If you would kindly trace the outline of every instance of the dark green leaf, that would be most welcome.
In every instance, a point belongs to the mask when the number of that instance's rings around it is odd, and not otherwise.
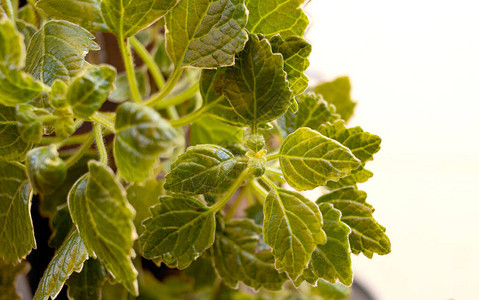
[[[327,236],[327,242],[323,245],[317,245],[313,253],[307,269],[304,270],[303,276],[311,285],[316,285],[317,280],[321,278],[333,283],[338,279],[342,283],[348,286],[352,284],[353,276],[351,265],[349,237],[351,230],[347,225],[340,221],[341,213],[330,204],[323,203],[318,206],[323,216],[324,223],[323,228]]]
[[[281,53],[284,61],[284,69],[287,74],[287,78],[289,83],[289,86],[294,95],[298,95],[304,92],[308,86],[308,78],[303,72],[309,67],[309,60],[308,58],[312,49],[310,44],[300,37],[296,36],[292,36],[285,39],[278,35],[276,35],[269,39],[274,53]]]
[[[351,171],[360,167],[361,163],[351,152],[350,150],[334,140],[324,136],[318,132],[305,127],[301,127],[284,140],[279,153],[280,164],[286,181],[294,188],[298,190],[308,190],[325,185],[327,181],[336,181],[345,176],[349,175]]]
[[[43,134],[43,125],[34,111],[35,107],[31,105],[27,104],[22,104],[16,106],[16,119],[18,122],[17,129],[19,133],[23,140],[27,143],[31,142],[38,143],[41,141]]]
[[[140,104],[129,102],[121,104],[117,111],[115,125],[116,133],[114,143],[114,156],[119,170],[124,178],[130,181],[140,181],[150,177],[152,174],[152,166],[157,162],[160,155],[168,155],[178,143],[178,132],[153,109]]]
[[[66,282],[68,289],[68,298],[72,300],[82,300],[86,299],[91,300],[99,300],[101,295],[101,289],[106,279],[106,272],[104,268],[98,260],[92,259],[88,259],[84,264],[83,268],[80,273],[76,273],[72,274]]]
[[[0,161],[0,242],[0,258],[2,258],[8,263],[17,263],[33,250],[31,249],[36,247],[31,216],[30,212],[31,206],[32,191],[27,179],[24,168],[20,164],[4,162]]]
[[[223,83],[223,92],[236,113],[248,124],[255,127],[259,124],[272,121],[284,114],[289,108],[292,95],[286,79],[286,74],[283,70],[283,57],[279,54],[274,54],[269,43],[266,39],[259,40],[256,35],[250,35],[247,43],[243,51],[238,54],[235,66],[228,68],[225,73]]]
[[[347,128],[343,120],[336,120],[333,124],[329,123],[323,124],[318,131],[322,134],[341,143],[343,145],[350,149],[355,156],[360,159],[363,164],[368,161],[373,159],[373,155],[380,150],[381,137],[365,132],[359,127]]]
[[[230,286],[237,289],[240,281],[256,290],[262,287],[273,290],[279,290],[287,279],[286,275],[278,272],[274,266],[274,258],[269,249],[258,249],[261,232],[261,227],[256,225],[250,220],[234,220],[226,224],[224,231],[218,233],[213,247],[214,259],[214,266],[220,277]]]
[[[74,114],[83,118],[88,118],[101,107],[114,87],[113,83],[116,76],[116,70],[109,65],[96,66],[92,65],[84,69],[72,82],[68,89],[66,96],[67,101],[70,105]]]
[[[263,211],[263,207],[261,204],[257,203],[256,204],[249,206],[246,210],[246,217],[252,219],[258,225],[263,225],[264,215]]]
[[[207,68],[233,65],[234,61],[234,55],[242,49],[247,39],[245,27],[247,18],[246,8],[244,4],[244,0],[180,0],[178,4],[166,15],[166,48],[170,57],[176,68],[188,66]]]
[[[318,85],[314,88],[314,92],[322,95],[325,100],[336,107],[336,112],[347,122],[353,114],[356,103],[352,101],[350,96],[351,88],[349,77],[339,77],[332,81],[323,83]]]
[[[16,112],[14,107],[10,107],[4,106],[0,104],[0,132],[1,136],[0,141],[0,161],[4,160],[11,161],[17,160],[19,161],[23,161],[27,152],[33,147],[33,143],[29,142],[29,143],[24,142],[22,138],[18,134],[16,118]]]
[[[365,182],[370,179],[373,175],[373,173],[363,167],[361,167],[357,169],[352,171],[351,174],[338,180],[337,182],[332,181],[328,181],[326,185],[328,189],[333,190],[348,186],[353,186],[355,187],[357,183],[361,183]]]
[[[67,205],[62,208],[57,210],[51,221],[52,233],[48,242],[49,247],[54,248],[59,248],[63,243],[70,232],[73,225]]]
[[[151,179],[145,182],[132,184],[127,188],[127,196],[129,203],[133,206],[137,213],[135,217],[134,222],[138,234],[141,234],[144,230],[142,223],[145,219],[151,216],[149,208],[159,203],[159,198],[163,193],[163,182],[159,181],[155,179]]]
[[[13,265],[5,263],[1,258],[0,260],[0,299],[5,300],[14,300],[21,299],[17,292],[17,288],[15,282],[18,274],[26,273],[30,269],[29,264],[25,261],[19,264]]]
[[[251,33],[260,33],[269,36],[279,33],[284,37],[295,35],[302,37],[309,22],[307,17],[301,7],[305,0],[246,0],[246,5],[248,9],[249,13],[247,28]]]
[[[193,288],[196,292],[204,288],[209,288],[214,285],[216,280],[217,280],[217,276],[214,269],[212,265],[212,259],[208,256],[204,255],[192,262],[192,263],[189,267],[184,270],[185,275],[194,280]]]
[[[122,186],[116,181],[112,170],[95,161],[88,162],[90,172],[81,177],[72,188],[68,197],[68,204],[72,220],[78,229],[90,256],[97,256],[116,279],[120,282],[133,294],[138,294],[136,277],[137,273],[131,261],[131,256],[135,255],[132,249],[133,242],[136,238],[136,233],[133,222],[134,213],[126,198],[126,193]]]
[[[51,194],[65,181],[67,168],[63,160],[59,156],[55,145],[39,147],[28,152],[26,160],[26,168],[28,177],[31,185],[35,193],[46,194]]]
[[[108,30],[102,19],[100,8],[100,4],[101,0],[75,0],[71,1],[59,0],[39,0],[36,5],[36,6],[40,8],[51,18],[65,20],[79,25],[90,31],[106,31]]]
[[[72,232],[55,254],[48,266],[41,280],[34,296],[34,300],[47,300],[51,298],[54,299],[61,290],[65,282],[74,271],[78,272],[82,269],[84,261],[88,258],[88,252],[80,236],[76,230],[73,230]]]
[[[222,146],[225,146],[229,144],[240,143],[243,135],[243,130],[239,128],[228,125],[221,121],[205,116],[196,121],[192,124],[191,129],[190,144],[193,146],[200,144],[214,144]]]
[[[376,222],[372,215],[374,210],[372,206],[366,202],[367,194],[352,187],[346,187],[321,196],[317,201],[318,204],[325,203],[332,203],[336,209],[340,210],[342,214],[341,221],[348,225],[352,231],[349,237],[352,251],[355,255],[363,252],[365,256],[372,258],[373,253],[384,255],[390,253],[391,249],[390,241],[384,231],[384,228]]]
[[[149,26],[168,12],[179,0],[144,0],[140,1],[124,0],[101,0],[101,13],[106,24],[110,30],[112,32],[122,39],[132,36],[141,30]]]
[[[307,199],[298,193],[289,191],[279,188],[273,188],[269,193],[265,200],[264,207],[264,216],[263,230],[264,240],[273,250],[273,254],[275,258],[275,267],[281,272],[287,272],[289,276],[292,280],[296,280],[307,266],[313,251],[318,244],[322,244],[326,242],[326,237],[325,233],[322,229],[322,217],[318,207],[315,203]]]
[[[180,155],[176,161],[172,164],[170,173],[166,176],[165,189],[175,192],[198,194],[203,194],[210,191],[215,191],[215,189],[223,185],[226,178],[236,165],[237,161],[231,152],[217,145],[196,145],[188,148],[186,152]]]
[[[120,103],[125,101],[129,99],[132,99],[127,77],[126,73],[122,73],[118,75],[115,81],[115,85],[116,89],[110,94],[109,99],[111,102]],[[150,92],[150,86],[147,69],[143,68],[135,71],[135,75],[138,88],[140,93],[144,98],[148,96]]]
[[[171,267],[182,269],[187,267],[206,250],[212,246],[215,236],[215,211],[210,209],[199,200],[193,197],[187,196],[162,196],[159,204],[151,208],[152,216],[143,223],[146,229],[141,238],[143,253],[144,257],[155,260],[157,263],[162,262]]]
[[[337,113],[336,115],[334,106],[330,105],[319,96],[311,93],[311,94],[300,95],[296,99],[298,102],[298,109],[296,113],[294,113],[290,110],[277,120],[282,133],[285,137],[300,127],[308,127],[314,130],[319,130],[321,125],[327,122],[331,122],[331,123],[340,118],[340,117]]]
[[[317,286],[312,288],[313,294],[318,295],[325,300],[341,300],[348,299],[351,295],[351,288],[348,287],[340,283],[330,283],[321,279],[317,281]]]
[[[94,36],[83,28],[67,21],[55,21],[53,20],[46,23],[32,38],[27,51],[26,67],[26,71],[30,73],[36,78],[47,84],[51,85],[56,78],[68,83],[71,78],[79,74],[85,63],[84,56],[91,50],[99,50],[99,46],[93,41]]]

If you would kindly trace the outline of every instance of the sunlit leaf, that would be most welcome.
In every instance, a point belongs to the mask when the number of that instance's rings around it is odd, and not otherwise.
[[[0,104],[0,136],[1,134],[0,143],[0,161],[4,160],[11,161],[17,160],[19,161],[23,161],[27,152],[32,148],[33,144],[32,142],[25,143],[19,134],[17,129],[18,125],[16,119],[16,112],[14,107],[10,107],[4,106]]]
[[[34,79],[31,75],[16,69],[8,69],[4,66],[0,64],[0,104],[10,106],[14,106],[17,104],[29,102],[42,93],[42,92],[47,90],[42,83]]]
[[[321,94],[324,99],[329,103],[334,105],[336,108],[336,112],[340,115],[343,120],[348,121],[353,114],[356,103],[351,100],[351,86],[350,82],[349,77],[339,77],[332,81],[322,83],[318,85],[313,89],[315,93]]]
[[[351,174],[340,179],[336,182],[332,181],[328,181],[326,185],[328,189],[333,190],[349,186],[355,186],[359,183],[363,183],[370,179],[373,175],[373,173],[363,167],[361,167],[357,169],[352,171]]]
[[[229,144],[240,143],[243,135],[243,129],[231,126],[230,126],[221,121],[205,116],[198,120],[193,123],[191,127],[191,133],[190,144],[193,146],[200,144],[216,144],[221,146],[225,146]]]
[[[24,67],[25,61],[25,54],[26,56],[25,47],[23,41],[23,37],[16,29],[14,24],[11,19],[5,18],[0,18],[0,65],[8,69],[20,69]]]
[[[111,102],[120,103],[133,98],[131,98],[131,94],[126,73],[122,73],[117,76],[114,84],[116,88],[108,97]],[[146,69],[142,68],[143,69],[136,70],[135,73],[136,80],[140,94],[145,98],[149,95],[151,86],[149,82],[148,73]]]
[[[352,292],[350,288],[340,283],[330,283],[324,280],[320,279],[317,283],[316,287],[313,287],[312,290],[313,295],[319,295],[322,299],[327,300],[342,300],[350,298]]]

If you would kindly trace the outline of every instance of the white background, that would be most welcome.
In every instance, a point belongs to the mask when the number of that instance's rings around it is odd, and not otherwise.
[[[479,299],[479,137],[479,1],[469,0],[444,1],[438,0],[410,0],[396,1],[374,0],[313,0],[307,7],[311,25],[306,37],[313,45],[309,75],[311,79],[329,80],[341,75],[349,75],[353,86],[352,96],[358,103],[355,115],[350,123],[383,137],[382,149],[367,166],[376,174],[371,180],[359,187],[368,193],[368,201],[376,208],[375,217],[385,227],[392,242],[392,253],[386,256],[376,256],[371,260],[361,256],[353,258],[354,274],[371,289],[378,299],[392,300],[397,299]]]

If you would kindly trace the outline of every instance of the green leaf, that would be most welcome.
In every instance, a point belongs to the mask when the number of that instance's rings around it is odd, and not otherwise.
[[[373,155],[380,150],[381,137],[365,132],[359,127],[347,128],[343,120],[337,120],[332,124],[330,123],[326,123],[321,126],[318,131],[322,134],[341,143],[343,145],[350,149],[355,156],[360,159],[363,164],[368,161],[373,159]]]
[[[26,53],[22,35],[18,32],[12,20],[5,18],[0,18],[0,65],[8,69],[20,69],[24,67],[25,61],[25,57]]]
[[[13,265],[5,263],[1,258],[0,260],[0,299],[9,300],[14,300],[21,299],[19,294],[17,294],[17,290],[16,281],[17,275],[27,272],[30,268],[28,262],[23,261],[19,264]]]
[[[308,18],[301,8],[302,5],[305,0],[246,0],[246,5],[248,9],[249,13],[247,28],[250,33],[260,33],[269,36],[279,33],[284,37],[295,35],[302,37],[309,22]]]
[[[69,21],[73,23],[77,24],[90,31],[109,31],[103,21],[100,9],[100,4],[101,0],[72,0],[68,1],[62,0],[39,0],[35,5],[40,8],[51,18]]]
[[[373,253],[384,255],[390,253],[391,249],[390,241],[385,232],[384,228],[376,222],[372,215],[374,210],[372,206],[366,202],[367,194],[352,187],[346,187],[324,195],[318,198],[317,203],[332,203],[336,209],[340,210],[342,214],[341,221],[348,225],[352,231],[349,237],[352,251],[355,255],[361,253],[372,259]]]
[[[94,36],[86,30],[79,26],[66,21],[57,21],[53,20],[46,23],[31,39],[27,52],[26,65],[25,70],[37,79],[49,85],[51,85],[55,79],[59,79],[69,84],[71,78],[79,74],[85,63],[84,56],[91,50],[99,50],[99,46],[93,41]]]
[[[24,37],[23,41],[24,43],[24,48],[28,47],[29,44],[31,39],[37,30],[33,25],[25,21],[17,19],[16,21],[16,25],[17,29]]]
[[[66,96],[67,101],[70,105],[74,114],[82,118],[88,118],[101,107],[114,87],[113,83],[116,76],[116,70],[109,65],[103,65],[97,66],[91,65],[84,69],[72,82],[68,89]]]
[[[141,225],[144,220],[151,216],[149,208],[159,203],[159,198],[163,193],[163,182],[159,181],[155,179],[151,179],[145,182],[132,184],[127,188],[127,198],[130,204],[133,206],[137,213],[134,219],[134,224],[139,235],[144,231],[144,227]]]
[[[193,146],[200,144],[214,144],[222,146],[226,146],[230,144],[240,143],[243,136],[243,130],[232,126],[230,126],[221,121],[205,116],[194,122],[191,127],[190,144]]]
[[[52,233],[48,242],[48,246],[52,248],[59,248],[63,243],[70,232],[70,231],[73,226],[72,219],[71,221],[70,213],[66,205],[60,209],[58,209],[51,220]]]
[[[328,189],[333,190],[338,189],[344,187],[351,186],[356,187],[356,184],[365,182],[370,179],[373,175],[373,173],[363,167],[361,167],[357,169],[352,171],[351,174],[338,180],[337,182],[332,181],[328,181],[326,185]]]
[[[27,4],[21,7],[18,11],[18,16],[16,21],[23,21],[35,27],[38,26],[39,22],[39,18],[34,8],[31,4],[27,3]],[[18,23],[17,26],[18,28]]]
[[[67,168],[65,163],[59,156],[55,145],[39,147],[28,152],[26,160],[26,168],[28,177],[31,185],[35,193],[46,194],[50,194],[53,192],[65,181]]]
[[[116,181],[112,170],[96,161],[90,161],[88,164],[90,172],[81,177],[72,188],[68,196],[68,205],[73,222],[78,229],[90,256],[98,257],[115,278],[119,281],[133,294],[138,294],[136,277],[137,273],[130,259],[134,254],[132,248],[133,242],[136,238],[136,233],[133,223],[134,213],[126,198],[126,193],[122,186]]]
[[[10,107],[4,106],[0,104],[0,132],[1,136],[0,141],[0,161],[4,160],[9,161],[23,161],[27,152],[33,147],[33,143],[29,142],[29,143],[24,142],[22,138],[18,135],[16,116],[16,112],[14,107]]]
[[[274,266],[274,258],[269,249],[258,249],[258,245],[260,241],[261,227],[256,225],[250,220],[242,220],[238,219],[227,223],[224,231],[218,233],[213,247],[214,259],[214,267],[221,278],[230,286],[235,289],[238,288],[240,281],[256,290],[262,287],[272,290],[280,290],[287,278],[284,274],[277,271]]]
[[[10,0],[0,0],[0,12],[9,18],[12,19],[14,18],[14,10],[12,6],[12,4]],[[0,15],[1,18],[3,16],[1,15]]]
[[[143,253],[144,258],[153,259],[158,263],[163,261],[167,266],[182,269],[187,267],[206,250],[212,246],[215,236],[215,211],[210,209],[199,200],[190,196],[175,195],[161,197],[159,204],[151,208],[152,216],[143,223],[146,229],[141,238]]]
[[[340,115],[343,120],[348,121],[353,114],[356,103],[352,101],[350,96],[351,88],[349,77],[339,77],[332,81],[323,83],[318,85],[313,89],[315,93],[321,94],[328,103],[333,104],[336,108],[336,112]]]
[[[110,102],[120,103],[125,101],[129,99],[132,99],[127,77],[126,73],[122,73],[117,76],[114,84],[116,88],[110,95],[109,98]],[[150,86],[147,69],[142,68],[135,71],[136,83],[137,81],[139,92],[144,98],[148,96],[150,92],[151,87]]]
[[[226,178],[236,165],[237,161],[233,154],[226,149],[216,145],[196,145],[188,148],[186,152],[180,155],[176,161],[171,166],[171,171],[166,177],[164,188],[173,192],[183,193],[202,194],[214,190],[223,185]]]
[[[27,255],[36,245],[30,211],[31,205],[32,191],[28,182],[23,166],[17,163],[0,162],[0,242],[0,258],[2,258],[8,263],[17,263]]]
[[[61,290],[65,282],[73,272],[80,272],[83,266],[83,263],[88,259],[88,252],[80,236],[76,230],[73,230],[72,232],[55,254],[41,279],[38,287],[33,299],[36,300],[47,300],[51,298],[54,299]]]
[[[338,300],[349,299],[351,296],[351,288],[348,287],[340,283],[330,283],[321,279],[317,281],[317,286],[312,288],[313,294],[321,296],[321,299],[328,300]]]
[[[140,104],[130,102],[126,102],[119,106],[116,115],[115,127],[116,133],[114,143],[114,156],[119,170],[124,178],[130,181],[141,181],[152,176],[152,166],[157,162],[160,155],[168,155],[179,142],[178,132],[153,109]]]
[[[270,40],[273,53],[281,53],[284,61],[284,70],[287,74],[287,78],[289,83],[289,86],[294,95],[298,95],[304,92],[308,86],[309,79],[303,72],[309,67],[309,60],[308,58],[311,52],[312,48],[310,44],[300,37],[296,36],[292,36],[285,39],[278,35],[275,35]]]
[[[180,0],[178,4],[166,16],[166,48],[168,53],[176,68],[188,66],[204,68],[210,68],[224,66],[228,66],[234,64],[234,55],[243,48],[247,38],[247,34],[244,28],[246,24],[247,16],[246,8],[244,4],[244,0]]]
[[[323,216],[324,223],[323,228],[327,236],[327,242],[323,245],[317,245],[313,253],[307,269],[304,270],[303,276],[311,285],[316,285],[317,280],[321,278],[333,283],[338,279],[342,283],[348,286],[352,284],[353,276],[353,272],[351,266],[349,236],[351,230],[347,225],[340,221],[341,213],[330,204],[324,203],[318,205]]]
[[[41,141],[43,134],[43,125],[35,112],[35,107],[31,105],[27,104],[21,104],[16,106],[16,119],[18,122],[17,128],[18,132],[24,141],[28,143],[29,142],[39,143]]]
[[[298,193],[278,188],[272,188],[264,202],[264,216],[263,230],[264,240],[273,250],[273,254],[275,258],[275,267],[281,272],[287,272],[290,278],[294,281],[300,276],[310,260],[313,251],[318,244],[322,244],[326,242],[326,237],[325,233],[322,229],[322,217],[318,207],[315,203],[307,199]]]
[[[204,255],[192,262],[192,263],[188,268],[184,270],[184,274],[190,279],[194,281],[193,288],[195,291],[199,291],[202,289],[207,289],[214,285],[217,279],[217,275],[212,265],[212,258],[206,255]]]
[[[206,69],[202,70],[199,83],[200,92],[203,99],[203,108],[207,114],[214,118],[222,121],[230,125],[243,127],[244,126],[248,126],[249,123],[238,115],[233,108],[228,100],[223,96],[223,79],[226,68],[219,68],[221,69],[214,70]]]
[[[14,106],[17,104],[29,102],[39,95],[44,91],[49,91],[42,83],[35,80],[31,75],[16,69],[8,69],[4,66],[0,65],[0,104],[10,106]]]
[[[256,128],[258,124],[272,121],[284,114],[289,108],[292,95],[286,79],[286,74],[283,70],[283,57],[279,54],[274,54],[269,43],[266,39],[259,40],[256,35],[251,35],[243,51],[238,54],[235,66],[228,68],[225,73],[223,83],[223,93],[230,103],[236,113],[248,124]]]
[[[81,300],[85,299],[92,300],[97,300],[101,299],[101,289],[106,280],[106,272],[104,268],[98,260],[92,259],[88,259],[84,264],[83,268],[80,273],[73,273],[70,277],[66,282],[68,289],[68,298],[72,300]]]
[[[132,36],[141,30],[149,26],[168,12],[179,0],[145,0],[141,1],[123,0],[101,0],[101,13],[106,24],[110,30],[112,32],[122,39]]]
[[[277,120],[279,126],[284,137],[285,137],[300,127],[308,127],[314,130],[319,130],[321,125],[327,122],[331,122],[331,123],[340,118],[339,114],[335,114],[335,107],[329,104],[316,94],[311,93],[301,95],[296,98],[298,105],[298,109],[296,113],[294,113],[290,110]]]
[[[318,132],[305,127],[301,127],[284,140],[280,149],[279,156],[280,163],[285,179],[291,186],[297,190],[308,190],[325,185],[327,181],[336,181],[350,174],[352,170],[359,168],[361,163],[351,152],[350,150],[336,141],[324,136]]]

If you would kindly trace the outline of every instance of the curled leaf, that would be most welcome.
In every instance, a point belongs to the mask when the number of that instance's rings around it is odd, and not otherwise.
[[[26,163],[27,175],[35,193],[38,193],[47,195],[53,192],[65,181],[67,169],[66,165],[62,159],[60,158],[55,146],[51,145],[52,146],[39,147],[32,150],[27,154]]]

